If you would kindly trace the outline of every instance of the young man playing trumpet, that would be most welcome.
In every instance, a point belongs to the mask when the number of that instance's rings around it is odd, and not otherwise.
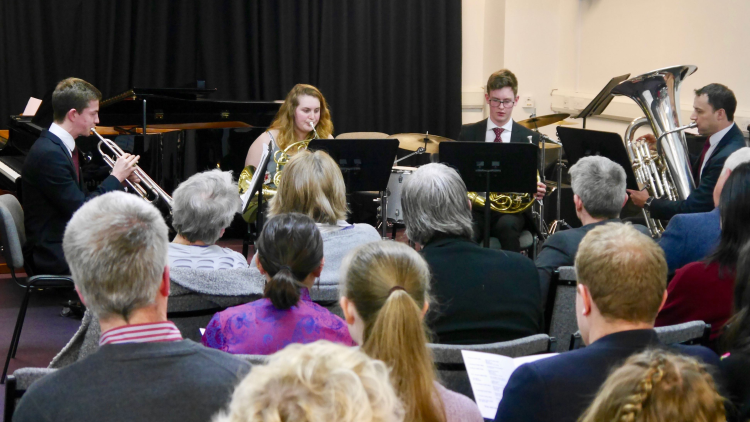
[[[134,182],[139,182],[133,171],[140,156],[125,154],[116,161],[111,173],[96,190],[89,192],[82,180],[79,151],[75,144],[75,139],[80,136],[88,136],[98,122],[100,91],[88,82],[75,78],[67,78],[57,85],[52,96],[54,121],[48,130],[44,130],[29,151],[22,169],[22,196],[27,240],[24,246],[24,256],[37,274],[70,274],[62,249],[64,228],[74,213],[88,199],[109,191],[124,189],[122,184],[127,178]]]

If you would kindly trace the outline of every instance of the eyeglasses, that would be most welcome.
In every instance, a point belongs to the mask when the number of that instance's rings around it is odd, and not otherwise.
[[[515,101],[510,99],[502,100],[501,100],[493,98],[489,100],[491,101],[490,102],[493,107],[500,107],[501,105],[505,108],[508,108],[514,105]]]

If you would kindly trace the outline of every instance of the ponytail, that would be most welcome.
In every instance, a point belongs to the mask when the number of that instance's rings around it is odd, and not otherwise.
[[[300,298],[299,283],[289,268],[290,267],[284,267],[277,272],[272,276],[271,280],[266,283],[264,290],[264,297],[269,298],[274,307],[280,310],[286,310],[298,304]]]

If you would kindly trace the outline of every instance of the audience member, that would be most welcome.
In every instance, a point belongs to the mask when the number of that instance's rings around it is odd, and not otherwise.
[[[504,391],[495,421],[575,421],[588,406],[610,370],[623,362],[627,357],[648,347],[663,347],[653,329],[655,317],[666,299],[666,286],[667,268],[663,252],[653,240],[630,225],[619,223],[609,223],[593,229],[586,234],[579,247],[575,262],[578,279],[576,301],[576,315],[581,336],[587,347],[522,365],[512,375]],[[707,364],[718,365],[718,357],[705,347],[675,345],[676,351],[701,358]]]
[[[516,339],[540,333],[542,315],[538,277],[531,260],[515,252],[486,249],[472,242],[472,215],[465,185],[456,171],[443,164],[428,164],[421,167],[404,182],[401,197],[407,237],[422,245],[422,255],[432,271],[432,293],[440,307],[429,314],[428,323],[438,343],[463,344],[489,343]]]
[[[292,345],[270,356],[266,364],[254,367],[236,389],[228,411],[214,418],[214,422],[369,422],[400,422],[404,420],[404,410],[390,383],[388,369],[383,362],[370,358],[356,348],[348,348],[325,341],[318,341],[305,345]]]
[[[228,248],[223,248],[214,244],[224,233],[225,228],[231,224],[235,214],[241,210],[242,202],[237,193],[237,184],[233,182],[231,173],[215,169],[210,171],[195,174],[180,184],[173,193],[172,214],[172,226],[178,233],[169,245],[169,264],[171,268],[184,268],[208,270],[217,270],[249,267],[246,259],[243,255]]]
[[[726,160],[713,192],[713,199],[715,207],[712,211],[692,214],[678,214],[671,218],[667,227],[659,241],[659,245],[664,249],[670,275],[678,269],[690,263],[702,260],[716,247],[719,242],[721,231],[719,209],[720,195],[727,179],[733,170],[739,165],[750,161],[750,148],[744,147],[730,154]]]
[[[712,253],[703,261],[691,263],[678,270],[668,286],[669,297],[656,320],[656,326],[663,326],[698,320],[704,321],[712,326],[711,340],[716,339],[721,332],[723,326],[732,314],[735,268],[741,247],[750,240],[750,225],[747,220],[750,215],[750,163],[745,163],[736,167],[727,178],[720,195],[719,208],[722,229],[719,243]]]
[[[321,339],[325,339],[348,345],[353,344],[344,320],[311,301],[309,292],[324,266],[322,237],[313,220],[302,214],[292,213],[276,215],[267,221],[256,243],[257,252],[256,261],[258,268],[267,280],[263,299],[234,307],[218,313],[211,319],[201,341],[206,346],[237,354],[271,354],[292,343],[308,343]]]
[[[727,408],[729,415],[736,415],[736,420],[746,421],[750,419],[750,363],[750,243],[746,243],[741,249],[737,265],[734,298],[736,313],[727,323],[725,332],[721,339],[722,347],[726,353],[722,357],[720,364],[722,375],[726,385],[726,392],[733,405]]]
[[[545,241],[536,259],[536,265],[539,272],[543,302],[546,303],[552,272],[559,267],[573,265],[579,244],[585,235],[594,228],[609,222],[620,222],[619,218],[621,210],[628,198],[626,191],[626,175],[624,169],[618,164],[603,156],[591,156],[580,159],[569,171],[576,214],[582,223],[582,227],[557,232]],[[635,224],[635,228],[645,234],[649,234],[647,227]]]
[[[178,330],[166,317],[169,288],[169,272],[167,264],[168,229],[159,211],[136,196],[113,191],[85,203],[74,215],[64,231],[63,249],[82,302],[99,318],[102,329],[99,350],[86,358],[57,371],[35,382],[23,397],[14,415],[14,421],[199,421],[204,422],[226,405],[235,386],[249,369],[249,364],[224,353],[206,348],[189,340],[183,340]]]
[[[326,260],[326,265],[320,276],[319,287],[336,287],[339,279],[339,269],[344,256],[352,249],[362,244],[382,240],[375,227],[365,224],[350,224],[345,221],[347,216],[346,189],[341,171],[333,159],[325,151],[299,151],[284,168],[277,193],[269,202],[269,216],[294,212],[305,214],[315,221],[322,235]]]
[[[578,421],[583,422],[620,421],[645,422],[691,422],[695,421],[716,422],[726,421],[723,399],[717,391],[715,383],[705,366],[692,358],[654,349],[631,356],[623,366],[612,372],[603,385],[593,403]]]
[[[406,409],[406,421],[483,421],[477,405],[466,397],[446,389],[437,382],[434,365],[427,343],[427,336],[423,318],[429,307],[430,293],[430,275],[428,265],[417,252],[403,243],[391,242],[377,242],[360,246],[347,255],[342,267],[341,296],[340,303],[352,337],[370,357],[381,360],[391,368],[391,380]]]

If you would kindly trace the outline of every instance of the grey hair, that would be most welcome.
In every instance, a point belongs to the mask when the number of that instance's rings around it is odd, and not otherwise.
[[[224,172],[217,169],[194,174],[178,186],[174,191],[172,204],[173,216],[172,226],[181,236],[192,242],[201,241],[208,245],[214,244],[221,237],[221,231],[230,225],[236,213],[241,210],[242,204],[238,191],[237,183],[233,182],[231,171]]]
[[[168,238],[168,227],[157,208],[134,195],[118,192],[112,192],[97,197],[83,205],[73,216],[66,228],[63,241],[63,251],[74,281],[88,308],[101,319],[119,315],[127,321],[132,311],[154,303],[167,262]]]
[[[619,217],[626,195],[626,175],[624,169],[618,164],[603,156],[589,156],[581,159],[569,169],[573,193],[579,196],[588,214],[595,218],[615,218]]]
[[[737,150],[730,155],[725,161],[722,171],[723,172],[728,169],[733,171],[736,167],[743,163],[750,162],[750,147],[744,147]]]
[[[473,232],[471,208],[468,203],[466,186],[457,172],[444,164],[433,163],[422,166],[403,183],[401,200],[407,237],[413,241],[422,244],[428,243],[437,232],[467,238],[471,238]]]

